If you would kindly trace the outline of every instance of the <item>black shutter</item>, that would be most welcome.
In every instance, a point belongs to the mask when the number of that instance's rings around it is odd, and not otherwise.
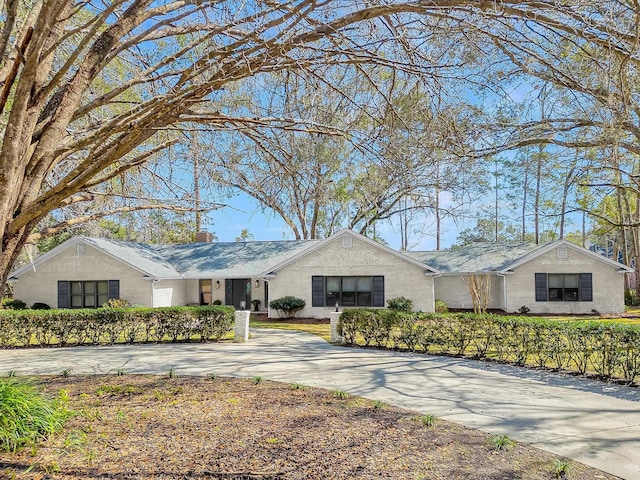
[[[233,285],[232,280],[228,279],[225,279],[225,305],[232,306],[234,305],[233,298]]]
[[[69,303],[69,291],[70,287],[69,285],[69,281],[58,281],[58,308],[62,309],[63,308],[70,308]]]
[[[543,273],[535,273],[535,300],[542,302],[547,301],[548,297],[547,278],[547,274]]]
[[[580,301],[593,301],[592,282],[592,273],[584,273],[579,275],[579,281]]]
[[[312,307],[325,307],[325,276],[312,276]]]
[[[114,299],[119,299],[120,297],[119,280],[109,280],[108,283],[108,298],[109,300]]]
[[[384,276],[372,276],[372,289],[373,287],[372,296],[372,307],[385,307],[384,284]]]

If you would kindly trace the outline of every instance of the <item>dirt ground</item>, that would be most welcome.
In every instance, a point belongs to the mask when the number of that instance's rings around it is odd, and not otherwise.
[[[604,479],[618,478],[519,443],[508,450],[497,450],[492,437],[484,433],[440,420],[430,427],[425,416],[373,401],[349,396],[344,393],[264,381],[260,378],[240,379],[210,377],[124,376],[74,376],[36,379],[49,395],[68,395],[68,408],[75,412],[61,433],[50,438],[35,449],[27,448],[15,454],[0,453],[0,478],[31,479],[334,479],[549,479],[553,478]],[[567,478],[558,474],[568,466],[571,473]]]

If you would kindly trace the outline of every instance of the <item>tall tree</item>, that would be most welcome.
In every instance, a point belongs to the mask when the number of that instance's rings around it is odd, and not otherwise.
[[[450,38],[471,38],[497,51],[521,72],[554,81],[598,102],[610,99],[616,127],[625,130],[618,146],[632,152],[639,149],[628,140],[640,137],[634,117],[634,72],[637,66],[637,5],[624,1],[524,1],[424,0],[381,2],[292,0],[270,1],[190,1],[116,0],[100,4],[69,0],[3,1],[0,30],[0,287],[4,286],[10,267],[37,224],[51,212],[66,205],[87,203],[111,193],[109,182],[138,167],[160,183],[171,166],[158,162],[155,170],[146,166],[181,139],[176,130],[199,123],[219,130],[250,130],[261,124],[291,128],[301,125],[297,120],[233,116],[218,103],[224,89],[252,80],[260,84],[261,74],[302,69],[320,76],[323,66],[376,64],[431,78],[444,77],[464,54],[462,46],[452,50],[451,64],[433,56],[424,33],[440,32]],[[556,131],[569,132],[578,127],[599,130],[604,134],[580,144],[584,147],[607,141],[603,118],[548,121]],[[602,89],[600,83],[579,75],[608,57],[615,88]],[[92,213],[88,219],[141,208],[162,207],[179,208],[180,195],[173,206],[158,198]],[[527,142],[551,141],[546,138],[527,138]],[[551,138],[558,145],[564,140]]]

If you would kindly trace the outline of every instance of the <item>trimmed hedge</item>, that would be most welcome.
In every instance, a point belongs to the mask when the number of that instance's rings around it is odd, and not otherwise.
[[[592,373],[604,379],[622,379],[631,385],[640,377],[640,326],[601,321],[563,322],[532,317],[515,317],[486,314],[440,314],[410,313],[387,310],[356,309],[343,312],[340,318],[339,330],[348,345],[359,343],[369,346],[465,356],[480,359],[489,359],[556,370],[573,371],[581,374]]]
[[[91,345],[100,344],[158,342],[169,340],[174,342],[194,340],[207,341],[217,341],[233,329],[234,321],[234,308],[225,306],[200,306],[202,307],[126,308],[109,308],[68,310],[64,309],[44,310],[0,311],[0,347]]]

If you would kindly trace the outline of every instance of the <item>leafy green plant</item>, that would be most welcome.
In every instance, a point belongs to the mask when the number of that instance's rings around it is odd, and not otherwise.
[[[51,308],[48,304],[41,302],[35,302],[30,308],[33,310],[50,310]]]
[[[211,372],[208,374],[208,378],[211,380],[216,380],[220,377],[219,376],[216,372]]]
[[[437,422],[437,417],[431,414],[424,414],[426,415],[421,415],[417,417],[415,417],[416,421],[420,422],[423,426],[428,427],[434,427]]]
[[[499,451],[505,451],[514,448],[518,443],[511,439],[506,435],[495,435],[490,438],[490,443],[494,450]]]
[[[291,389],[294,390],[307,390],[308,388],[307,386],[297,382],[292,384],[291,385]]]
[[[525,315],[529,313],[530,312],[530,308],[525,305],[522,305],[518,310],[519,313],[523,315]]]
[[[339,399],[344,400],[348,398],[349,398],[349,393],[345,391],[341,390],[336,390],[333,392],[333,396]]]
[[[8,310],[23,310],[27,307],[25,302],[18,299],[7,298],[3,298],[2,301],[2,308]]]
[[[130,308],[131,306],[130,302],[128,300],[119,298],[112,298],[107,301],[103,306],[105,308],[114,308],[118,309],[123,308]]]
[[[87,444],[87,435],[85,431],[79,430],[73,430],[68,433],[63,442],[64,449],[69,451],[80,450]]]
[[[124,369],[120,368],[116,370],[116,376],[122,376],[126,375],[126,373]]]
[[[264,380],[263,377],[259,376],[255,376],[252,378],[252,382],[255,386],[256,385],[262,384]]]
[[[61,376],[65,378],[68,378],[71,374],[71,368],[66,368],[61,372]]]
[[[171,367],[168,372],[168,376],[169,378],[173,378],[177,377],[177,373],[175,371],[174,367]]]
[[[8,451],[13,452],[27,445],[35,446],[36,442],[59,430],[62,426],[69,413],[60,399],[51,399],[46,397],[34,386],[23,380],[19,380],[15,377],[0,378],[0,451]]]
[[[447,313],[448,311],[448,307],[447,303],[442,300],[436,298],[434,306],[436,314],[437,313]]]
[[[278,312],[279,316],[285,318],[294,318],[297,312],[305,308],[306,302],[302,299],[291,296],[286,296],[274,300],[269,303],[270,307]]]
[[[387,301],[388,307],[391,310],[406,312],[411,312],[413,308],[413,301],[402,296],[403,297],[392,298]]]
[[[559,459],[555,459],[552,465],[551,472],[554,477],[558,479],[565,479],[569,477],[572,472],[573,472],[574,468],[571,462],[567,460],[567,461]]]
[[[387,407],[386,403],[380,400],[374,400],[372,403],[373,408],[379,410],[385,409]]]

